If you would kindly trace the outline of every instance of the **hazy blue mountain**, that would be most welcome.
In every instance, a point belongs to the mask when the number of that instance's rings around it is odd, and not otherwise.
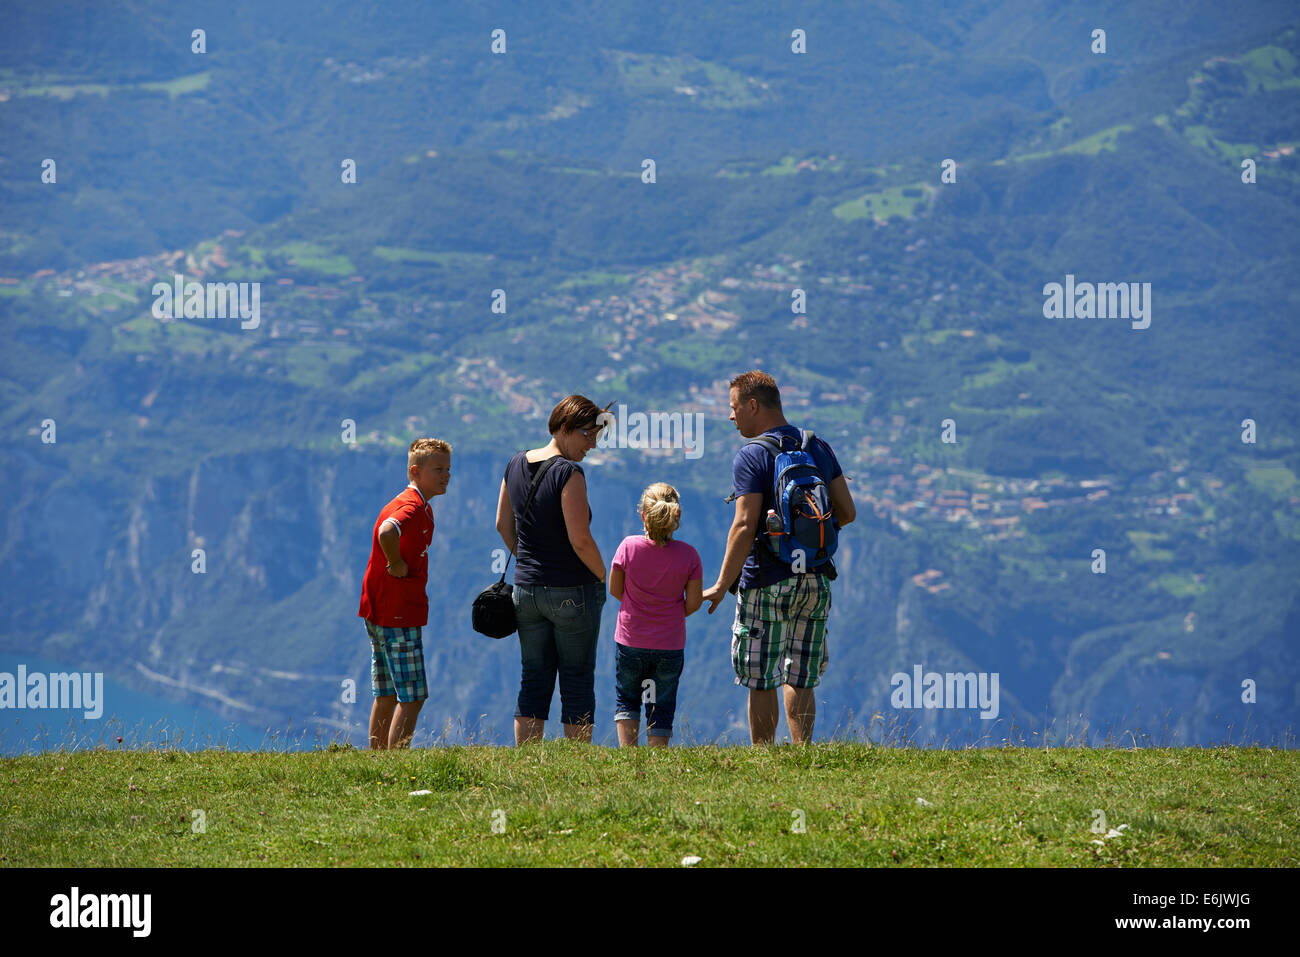
[[[550,407],[571,391],[644,412],[703,417],[699,449],[601,448],[587,460],[596,538],[607,561],[633,524],[640,489],[662,479],[683,490],[685,539],[716,575],[729,520],[730,462],[742,439],[727,419],[727,379],[760,366],[781,382],[788,418],[829,440],[850,477],[860,516],[842,542],[817,732],[941,744],[1100,740],[1201,744],[1228,739],[1291,743],[1300,712],[1300,560],[1296,246],[1300,193],[1300,20],[1292,4],[868,3],[850,13],[765,2],[641,6],[289,2],[266,8],[239,0],[224,4],[58,3],[9,11],[0,41],[0,355],[5,505],[0,511],[1,661],[106,673],[117,717],[208,714],[259,737],[267,728],[365,742],[369,651],[356,607],[375,514],[403,486],[404,448],[417,435],[439,435],[456,448],[449,494],[438,501],[425,646],[432,690],[418,741],[508,740],[518,679],[518,643],[475,635],[468,622],[471,597],[497,577],[496,488],[511,452],[544,444]],[[744,693],[731,682],[728,602],[691,618],[678,714],[682,742],[746,741]],[[196,281],[260,282],[260,319],[155,319],[153,285],[179,274]],[[999,674],[999,711],[895,708],[893,677],[922,671]],[[1127,318],[1045,318],[1045,285],[1150,283],[1146,329]],[[608,603],[597,675],[598,739],[612,741],[614,600]],[[793,29],[806,31],[807,54],[791,52]],[[490,52],[495,28],[506,30],[507,53]],[[191,52],[192,30],[205,29],[206,53]]]

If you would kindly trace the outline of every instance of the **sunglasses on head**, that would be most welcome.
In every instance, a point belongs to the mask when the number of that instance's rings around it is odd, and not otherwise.
[[[597,422],[583,428],[576,429],[590,441],[599,435],[604,426]],[[609,409],[613,404],[612,400],[605,408],[601,410],[601,414],[607,413]]]

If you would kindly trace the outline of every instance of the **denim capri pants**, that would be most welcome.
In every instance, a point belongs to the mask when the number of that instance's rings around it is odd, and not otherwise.
[[[565,724],[593,725],[595,709],[594,675],[601,614],[607,597],[604,582],[577,586],[513,585],[513,597],[520,641],[522,674],[515,716],[547,720],[558,676],[561,701],[561,719]]]

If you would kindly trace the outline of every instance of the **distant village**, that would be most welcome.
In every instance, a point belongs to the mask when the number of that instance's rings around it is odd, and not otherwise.
[[[918,523],[956,523],[983,531],[987,541],[1023,537],[1022,517],[1043,509],[1080,508],[1112,495],[1106,480],[1023,479],[992,476],[909,461],[894,452],[909,430],[906,415],[873,416],[856,446],[837,449],[859,506],[905,531]],[[619,374],[648,371],[635,357],[655,340],[656,330],[672,322],[711,332],[731,331],[742,318],[730,305],[736,290],[744,288],[788,290],[805,264],[783,256],[775,265],[746,265],[744,275],[723,276],[709,289],[710,278],[697,268],[681,264],[645,271],[629,280],[626,292],[585,300],[566,292],[550,298],[580,321],[609,331],[608,364],[596,371],[595,383],[607,382]],[[225,244],[240,237],[239,231],[230,230],[202,253],[181,251],[89,265],[67,276],[45,268],[26,278],[0,277],[0,285],[52,283],[60,297],[111,297],[115,301],[93,310],[128,322],[140,316],[120,316],[124,305],[137,305],[154,283],[181,271],[188,280],[220,275],[231,266]],[[293,291],[293,297],[277,305],[264,295],[264,312],[271,320],[269,338],[307,341],[352,335],[405,325],[398,316],[382,314],[377,303],[347,288],[366,280],[352,275],[329,283],[308,283],[282,276],[273,284]],[[460,357],[451,378],[458,386],[450,396],[451,408],[466,424],[478,420],[476,396],[489,393],[502,399],[512,416],[543,419],[548,401],[530,377],[503,368],[496,357]],[[1178,463],[1147,477],[1150,495],[1127,496],[1145,515],[1195,520],[1203,512],[1196,488],[1210,496],[1224,484],[1211,476],[1183,474],[1186,466]],[[792,383],[782,383],[783,401],[797,422],[802,412],[831,404],[865,402],[870,392],[855,382],[834,391],[810,392]],[[704,414],[707,420],[728,420],[726,375],[706,385],[694,384],[675,411]],[[304,300],[330,302],[345,297],[359,306],[359,313],[329,321],[317,311],[311,318],[293,316],[293,304]],[[850,294],[871,292],[872,287],[845,276],[816,277],[817,283]],[[933,568],[918,575],[914,583],[936,594],[949,586]],[[416,314],[455,306],[441,301],[410,301],[399,313]],[[639,450],[648,455],[676,455],[672,448]],[[430,348],[436,348],[438,333],[427,333]],[[792,325],[807,324],[806,316],[794,315]],[[911,408],[922,400],[911,396],[902,405]],[[413,415],[405,424],[415,429],[421,418]],[[269,359],[269,350],[258,350],[253,357]],[[958,330],[961,336],[975,336],[974,330]],[[720,259],[704,266],[723,266]]]

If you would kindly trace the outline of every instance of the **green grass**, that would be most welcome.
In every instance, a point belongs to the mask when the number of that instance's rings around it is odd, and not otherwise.
[[[999,419],[1029,419],[1037,415],[1043,415],[1043,408],[1032,406],[1012,406],[1008,408],[984,408],[977,406],[968,406],[959,402],[952,402],[949,407],[955,412],[973,412],[977,415],[1001,417]]]
[[[198,356],[220,349],[227,344],[222,341],[217,320],[208,326],[201,325],[203,321],[159,320],[149,314],[135,317],[116,326],[114,330],[113,351],[117,352],[146,354],[163,351]]]
[[[1095,155],[1100,152],[1117,150],[1117,139],[1122,133],[1132,131],[1134,127],[1130,124],[1122,124],[1099,131],[1060,149],[1029,153],[1011,157],[1011,161],[1018,162],[1029,161],[1063,154],[1068,155]]]
[[[754,106],[763,102],[763,89],[741,74],[714,63],[688,58],[645,53],[630,53],[622,51],[610,51],[624,87],[632,95],[673,96],[703,108],[735,109]],[[678,88],[690,88],[694,94],[681,93]]]
[[[414,248],[376,245],[373,253],[380,258],[394,262],[435,263],[446,268],[456,269],[478,267],[489,261],[491,257],[487,254],[420,250]]]
[[[951,751],[883,748],[844,742],[801,748],[688,748],[616,750],[556,740],[523,748],[464,747],[392,752],[321,750],[306,753],[139,751],[53,753],[0,760],[6,794],[0,812],[0,863],[9,866],[539,866],[566,865],[676,866],[689,854],[701,858],[699,866],[1296,866],[1300,860],[1293,792],[1300,759],[1294,751],[1251,748],[1109,750],[1004,748]],[[1107,839],[1092,830],[1098,810],[1122,836]]]
[[[736,349],[734,343],[725,341],[710,341],[702,339],[690,341],[683,340],[658,343],[654,348],[664,366],[682,369],[690,374],[703,375],[714,369],[726,367],[736,361]],[[606,387],[616,392],[616,388],[611,382]]]
[[[779,164],[765,168],[761,171],[760,175],[793,175],[798,172],[796,165],[797,162],[794,156],[784,156],[781,160]]]
[[[987,388],[1006,380],[1009,376],[1031,373],[1037,371],[1037,364],[1032,360],[1021,363],[1010,363],[999,357],[992,364],[988,369],[982,372],[964,377],[963,387],[969,389],[976,389]]]
[[[322,339],[317,341],[306,342],[287,349],[281,355],[286,377],[290,382],[306,387],[327,387],[334,379],[333,367],[348,364],[363,352],[362,348]]]
[[[291,259],[294,265],[300,268],[319,273],[338,276],[349,276],[357,271],[347,257],[339,254],[333,254],[318,244],[305,241],[293,241],[280,248],[279,253],[287,259]]]
[[[1190,574],[1181,574],[1165,573],[1158,576],[1156,580],[1150,583],[1150,588],[1162,588],[1175,597],[1182,598],[1197,595],[1208,591],[1209,586],[1203,582],[1196,582]]]
[[[1156,548],[1152,543],[1166,541],[1169,537],[1169,533],[1158,533],[1135,530],[1131,530],[1125,533],[1144,561],[1172,561],[1174,557],[1173,550]]]
[[[1245,157],[1254,157],[1267,148],[1267,144],[1229,142],[1217,136],[1214,130],[1204,122],[1207,115],[1208,86],[1214,72],[1203,69],[1195,72],[1189,80],[1189,94],[1187,100],[1173,112],[1181,120],[1182,133],[1189,142],[1234,163]],[[1232,61],[1241,71],[1248,85],[1244,97],[1300,87],[1300,76],[1297,71],[1300,61],[1283,46],[1265,45],[1251,50]],[[1167,129],[1174,127],[1170,117],[1163,114],[1152,119],[1155,124]],[[1291,39],[1293,30],[1283,33],[1283,38]],[[1273,148],[1292,144],[1276,143]]]
[[[572,276],[566,279],[557,286],[561,289],[571,289],[585,287],[602,287],[612,284],[627,285],[632,277],[628,274],[607,271],[595,270]]]
[[[762,161],[730,160],[726,162],[724,168],[713,175],[728,178],[741,178],[754,175],[767,176],[787,176],[813,170],[798,170],[798,163],[805,159],[812,161],[815,165],[818,172],[841,172],[847,167],[842,158],[832,162],[827,154],[808,154],[806,155],[784,155],[777,164],[766,164]],[[864,171],[884,175],[883,167]]]
[[[393,358],[381,366],[377,365],[359,373],[347,385],[348,390],[354,391],[411,381],[428,368],[442,365],[442,356],[423,353],[408,353]]]
[[[400,262],[440,262],[443,254],[403,247],[392,247],[377,245],[374,249],[374,254],[378,257],[389,261]]]
[[[1274,45],[1266,45],[1251,50],[1241,58],[1240,63],[1248,81],[1252,93],[1294,88],[1300,85],[1300,76],[1297,75],[1299,63],[1294,55],[1284,48]]]
[[[832,208],[832,213],[836,218],[846,221],[868,218],[886,220],[895,215],[911,218],[928,204],[935,188],[928,183],[919,182],[897,186],[866,194],[856,199],[841,203]]]
[[[1280,463],[1264,464],[1248,469],[1245,476],[1249,484],[1268,495],[1277,498],[1285,498],[1293,494],[1297,481],[1296,477],[1290,470]]]

